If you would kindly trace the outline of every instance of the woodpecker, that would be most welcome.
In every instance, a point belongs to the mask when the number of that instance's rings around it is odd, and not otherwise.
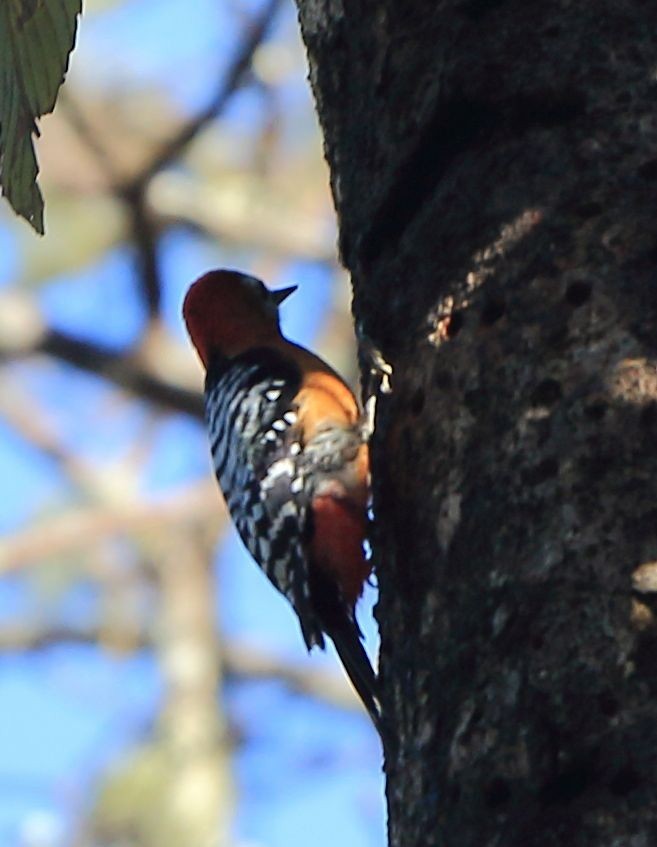
[[[296,612],[307,649],[325,646],[324,635],[330,636],[349,677],[380,733],[381,719],[376,677],[363,646],[354,608],[371,569],[364,552],[369,490],[368,448],[360,410],[353,392],[329,365],[310,351],[286,339],[280,331],[278,306],[295,290],[296,286],[270,292],[260,280],[236,271],[218,270],[204,274],[187,290],[182,313],[192,341],[205,368],[205,408],[214,470],[233,520],[246,548]]]

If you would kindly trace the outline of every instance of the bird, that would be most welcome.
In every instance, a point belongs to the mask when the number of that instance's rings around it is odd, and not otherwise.
[[[366,430],[356,396],[342,378],[322,359],[309,350],[287,339],[280,329],[279,307],[297,286],[270,291],[260,279],[235,270],[218,269],[205,273],[190,286],[183,302],[183,319],[205,371],[205,412],[214,471],[236,529],[251,556],[290,603],[297,616],[306,648],[324,648],[327,635],[333,642],[347,674],[380,734],[382,719],[378,680],[365,650],[354,610],[372,567],[365,553],[369,491],[369,458]]]

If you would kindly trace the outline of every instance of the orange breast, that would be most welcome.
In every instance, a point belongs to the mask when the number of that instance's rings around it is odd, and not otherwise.
[[[354,425],[360,417],[360,411],[354,394],[342,379],[328,364],[306,349],[281,338],[278,342],[269,345],[295,360],[302,374],[302,383],[296,401],[299,407],[299,420],[308,441],[313,436],[317,427],[328,422],[333,422],[343,425]]]

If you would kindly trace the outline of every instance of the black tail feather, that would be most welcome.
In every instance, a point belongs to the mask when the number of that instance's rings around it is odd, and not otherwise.
[[[333,641],[340,659],[350,680],[372,720],[379,734],[383,736],[383,723],[379,690],[378,680],[359,636],[359,631],[355,622],[345,618],[344,625],[332,627],[327,633]]]
[[[379,680],[373,669],[362,642],[362,636],[353,609],[349,608],[333,579],[316,567],[311,573],[312,583],[312,603],[318,626],[333,642],[345,670],[356,692],[361,700],[381,738],[385,750],[390,748],[395,735],[389,732],[383,715],[379,687]]]

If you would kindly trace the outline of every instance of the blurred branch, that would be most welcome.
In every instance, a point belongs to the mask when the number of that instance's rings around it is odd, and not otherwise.
[[[66,450],[55,434],[49,414],[17,387],[10,378],[3,375],[0,378],[0,414],[11,427],[15,430],[28,442],[57,464],[72,482],[81,489],[88,492],[95,487],[96,477],[95,469],[73,452]],[[4,550],[0,549],[0,573],[2,559]]]
[[[136,436],[130,450],[124,452],[122,456],[108,464],[91,462],[80,455],[67,444],[60,431],[55,413],[38,401],[34,393],[27,391],[19,380],[3,370],[0,374],[0,416],[27,441],[56,463],[65,474],[88,499],[98,503],[110,505],[116,503],[127,508],[127,500],[134,500],[139,488],[139,479],[143,462],[147,460],[152,439],[149,435],[155,423],[154,412],[147,416],[147,428],[140,436]],[[122,394],[121,401],[126,402]]]
[[[212,521],[217,524],[222,511],[216,487],[212,482],[208,481],[190,487],[164,499],[153,502],[128,502],[122,505],[117,504],[83,508],[45,520],[11,536],[5,537],[0,552],[0,575],[5,575],[40,560],[73,552],[94,545],[115,535],[153,532],[161,535],[163,526],[170,526],[177,523]]]
[[[203,403],[200,393],[165,381],[149,373],[128,356],[55,330],[47,330],[40,341],[31,352],[47,354],[82,369],[105,377],[114,383],[144,399],[199,417],[203,417]]]
[[[157,819],[147,822],[138,803],[135,809],[135,819],[146,836],[144,843],[153,847],[177,847],[181,845],[214,845],[225,847],[230,843],[230,825],[234,812],[235,796],[224,698],[216,696],[223,686],[223,670],[215,625],[215,595],[214,572],[210,565],[210,539],[200,540],[195,524],[188,522],[181,532],[170,532],[157,563],[159,589],[157,617],[153,646],[164,684],[163,702],[158,717],[154,742],[165,776],[152,799],[160,809]],[[176,763],[172,773],[170,763]]]
[[[293,692],[313,698],[345,710],[363,712],[362,705],[344,675],[316,667],[301,667],[285,662],[281,659],[244,644],[229,643],[223,646],[222,653],[226,673],[251,679],[275,679],[281,681]]]
[[[278,680],[293,692],[345,710],[361,712],[362,706],[345,677],[332,670],[314,667],[300,667],[243,643],[229,643],[222,646],[220,653],[225,675],[244,680]],[[134,650],[153,648],[154,640],[152,634],[145,631],[126,635],[109,627],[82,628],[67,626],[51,626],[18,624],[0,626],[0,653],[39,651],[64,643],[98,646],[123,650],[127,644]]]
[[[118,187],[118,194],[124,198],[129,208],[132,222],[132,235],[137,249],[141,284],[149,316],[153,319],[159,315],[162,283],[158,259],[158,229],[146,203],[146,192],[153,177],[182,154],[187,146],[212,120],[216,119],[240,84],[251,64],[255,50],[263,40],[281,0],[268,0],[260,14],[246,28],[236,54],[217,92],[204,109],[191,120],[180,128],[176,134],[164,144],[137,176],[122,187]]]
[[[123,186],[117,186],[117,194],[124,199],[130,211],[132,237],[136,247],[140,282],[148,314],[151,319],[157,318],[160,312],[162,282],[158,256],[158,228],[146,201],[146,192],[153,177],[182,154],[191,141],[213,120],[218,117],[250,67],[255,51],[265,36],[281,0],[268,0],[260,14],[253,19],[246,28],[235,56],[215,95],[203,110],[177,131],[151,159],[138,175]]]
[[[118,184],[120,178],[112,157],[102,140],[102,134],[94,130],[75,98],[71,96],[69,92],[64,90],[59,99],[59,108],[66,116],[67,121],[77,134],[79,138],[93,155],[101,170],[111,185]]]
[[[158,249],[159,228],[156,223],[146,204],[144,192],[140,190],[124,194],[129,210],[132,225],[130,232],[135,245],[137,256],[138,275],[148,315],[152,321],[160,316],[162,283]]]
[[[158,175],[149,186],[147,196],[148,202],[153,212],[161,221],[182,223],[200,230],[213,239],[232,242],[242,248],[264,250],[275,255],[283,256],[294,255],[303,259],[334,264],[336,235],[333,224],[316,213],[292,213],[285,207],[281,208],[280,199],[264,190],[262,184],[244,175],[238,185],[232,180],[232,192],[224,181],[218,188],[180,173],[171,171]],[[257,197],[257,202],[244,203],[244,196]]]
[[[154,533],[161,537],[163,526],[190,525],[190,521],[197,523],[216,522],[218,497],[215,485],[208,481],[189,487],[159,502],[126,504],[125,508],[111,507],[80,509],[74,513],[55,518],[3,540],[0,556],[0,574],[5,575],[31,562],[99,544],[108,537],[117,533]],[[222,646],[221,656],[226,674],[253,679],[278,679],[295,692],[313,697],[341,708],[360,709],[359,702],[344,678],[334,673],[316,668],[300,668],[245,644],[230,643]],[[33,625],[0,627],[0,651],[26,651],[43,649],[57,643],[66,642],[122,646],[129,645],[134,649],[154,647],[153,634],[144,629],[135,634],[133,626],[127,634],[113,626],[85,628]]]
[[[118,170],[109,153],[74,102],[68,97],[66,104],[66,111],[71,125],[93,154],[117,195],[126,205],[130,220],[129,234],[135,245],[138,276],[147,313],[152,321],[160,316],[162,281],[158,251],[159,225],[152,214],[146,201],[146,193],[152,179],[183,153],[188,145],[210,122],[218,117],[243,80],[250,67],[256,50],[264,38],[282,0],[267,0],[262,10],[246,25],[235,54],[226,73],[221,75],[218,89],[205,108],[178,129],[147,162],[135,176],[125,179],[118,175]]]
[[[0,294],[0,360],[14,359],[40,353],[48,355],[84,370],[101,376],[144,400],[153,402],[171,410],[186,413],[200,419],[205,415],[202,393],[165,376],[166,372],[183,372],[179,361],[173,361],[172,350],[163,346],[149,357],[140,357],[131,353],[121,353],[91,342],[78,339],[60,331],[51,329],[46,326],[37,307],[29,298],[14,293]],[[166,368],[156,366],[158,361],[166,364]]]
[[[107,181],[127,209],[130,221],[128,235],[134,243],[136,254],[137,274],[147,313],[151,320],[159,318],[161,303],[161,275],[158,257],[158,239],[159,229],[146,206],[144,198],[145,185],[136,181],[132,184],[123,185],[123,178],[119,173],[119,167],[102,141],[101,131],[92,126],[75,100],[69,96],[62,99],[65,112],[70,125],[87,148],[93,155]]]
[[[236,52],[226,74],[222,75],[221,84],[217,92],[204,109],[178,130],[176,134],[164,144],[160,150],[137,176],[124,187],[123,191],[130,195],[134,192],[142,192],[153,177],[180,155],[191,141],[213,120],[218,117],[233,94],[242,82],[251,65],[254,53],[264,38],[281,3],[281,0],[267,0],[259,14],[247,24]]]
[[[136,395],[141,399],[150,401],[175,411],[184,412],[200,419],[204,416],[204,407],[201,393],[168,381],[149,372],[129,355],[118,353],[89,342],[80,340],[56,330],[47,330],[42,338],[30,352],[47,354],[82,369],[102,376]]]
[[[82,628],[65,625],[54,625],[50,626],[20,623],[13,625],[3,625],[0,629],[0,653],[19,652],[35,652],[43,650],[62,644],[74,644],[94,646],[107,646],[111,648],[116,644],[124,644],[130,642],[131,650],[150,649],[151,645],[151,638],[146,638],[142,632],[135,638],[127,639],[110,632],[109,638],[103,628]]]

